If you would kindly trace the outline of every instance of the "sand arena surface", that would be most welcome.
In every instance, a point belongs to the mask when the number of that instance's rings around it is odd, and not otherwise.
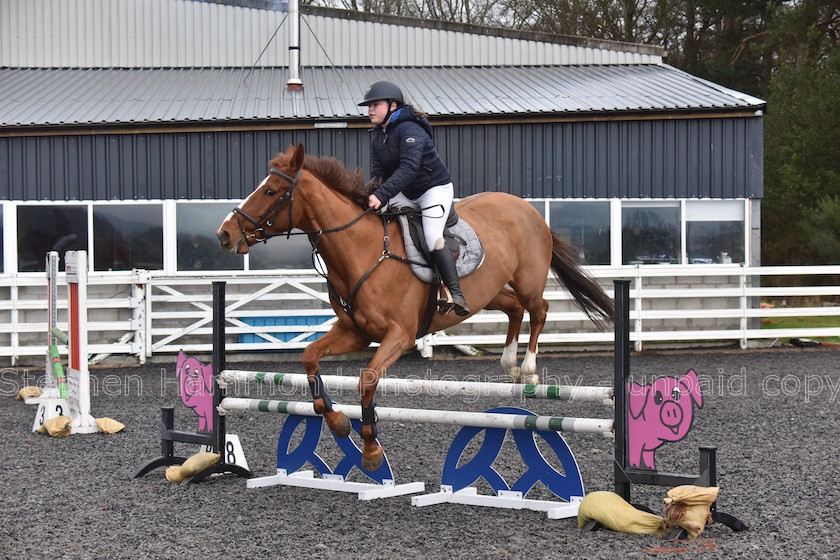
[[[751,529],[738,535],[721,525],[710,525],[696,542],[672,542],[658,537],[578,531],[575,519],[548,520],[543,513],[448,505],[412,508],[409,496],[362,502],[353,495],[280,487],[246,489],[244,480],[231,476],[219,477],[188,487],[168,483],[161,468],[139,479],[131,478],[140,465],[160,454],[160,406],[176,405],[176,429],[195,430],[197,423],[194,413],[180,404],[174,362],[133,368],[93,370],[92,413],[97,417],[109,416],[127,425],[119,435],[75,435],[60,440],[30,433],[36,407],[12,400],[18,385],[38,371],[9,368],[2,370],[2,492],[4,505],[0,512],[0,548],[5,559],[57,558],[449,558],[785,558],[834,559],[840,557],[840,541],[836,537],[836,506],[840,501],[838,438],[840,431],[840,352],[822,349],[632,356],[633,376],[681,375],[693,367],[703,383],[704,403],[686,440],[661,447],[656,456],[658,468],[673,472],[697,472],[698,445],[718,446],[719,509],[742,519]],[[382,422],[379,433],[398,482],[423,481],[429,493],[438,489],[444,456],[458,428]],[[377,400],[383,406],[482,411],[495,406],[517,406],[546,415],[609,417],[612,409],[597,404],[385,395]],[[274,474],[277,437],[284,417],[275,414],[237,413],[228,417],[228,429],[239,436],[251,468],[258,477]],[[428,361],[408,354],[388,374],[403,377],[498,380],[501,370],[496,360],[460,358]],[[570,435],[566,438],[578,461],[587,491],[613,490],[613,440],[595,435]],[[537,364],[547,382],[610,385],[613,365],[611,356],[540,357]],[[633,500],[660,512],[666,488],[634,487]],[[354,375],[366,364],[359,361],[324,361],[322,374]],[[522,467],[512,444],[496,466],[510,483]],[[234,365],[240,369],[304,372],[298,361]],[[305,400],[309,395],[240,388],[238,396]],[[340,457],[324,437],[321,455],[332,466]],[[357,396],[349,393],[333,395],[338,402],[357,404]],[[176,450],[188,456],[198,448],[177,443]],[[538,487],[531,497],[549,498],[544,488]]]

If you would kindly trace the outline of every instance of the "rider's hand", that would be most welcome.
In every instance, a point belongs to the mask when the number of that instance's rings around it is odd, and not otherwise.
[[[368,205],[369,207],[378,210],[380,207],[382,203],[381,202],[375,195],[371,194],[370,196],[369,194]]]

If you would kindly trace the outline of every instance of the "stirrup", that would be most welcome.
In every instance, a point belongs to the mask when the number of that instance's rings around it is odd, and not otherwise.
[[[451,294],[445,284],[441,283],[437,303],[438,313],[441,315],[445,315],[454,310],[454,303]]]
[[[443,284],[441,284],[441,289],[443,290],[443,294],[439,296],[437,302],[438,312],[442,315],[446,315],[454,310],[457,316],[468,316],[470,312],[468,307],[456,306],[450,290]],[[460,308],[463,312],[461,313],[457,312]]]

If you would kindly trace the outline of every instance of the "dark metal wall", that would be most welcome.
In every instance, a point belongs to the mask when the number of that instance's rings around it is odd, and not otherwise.
[[[439,151],[453,172],[458,197],[491,189],[537,198],[761,198],[763,194],[763,126],[761,117],[444,126],[434,128]],[[314,130],[120,134],[26,137],[0,137],[0,199],[25,201],[34,200],[241,199],[265,176],[268,159],[291,144],[304,143],[308,154],[335,156],[350,168],[368,168],[368,133],[362,129],[320,129]]]

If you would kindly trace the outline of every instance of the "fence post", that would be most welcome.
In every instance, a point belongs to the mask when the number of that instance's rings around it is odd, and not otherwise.
[[[212,356],[213,374],[214,378],[213,389],[214,398],[213,413],[214,438],[213,451],[222,455],[224,463],[225,454],[223,452],[225,448],[226,435],[225,416],[220,414],[218,409],[225,394],[219,383],[219,376],[226,366],[225,361],[225,320],[226,298],[225,289],[226,285],[224,281],[213,281],[212,340],[213,345]]]
[[[615,413],[614,418],[615,451],[614,464],[614,474],[616,493],[623,497],[626,501],[630,501],[630,483],[625,474],[625,470],[627,462],[627,423],[626,404],[627,394],[626,383],[630,373],[629,364],[629,330],[630,326],[629,317],[629,290],[630,280],[614,280],[614,291],[615,312],[614,321],[614,380],[613,384]]]
[[[636,265],[636,275],[634,281],[634,288],[636,291],[636,295],[634,303],[637,316],[634,325],[634,330],[636,334],[635,351],[640,352],[643,350],[643,339],[642,335],[643,329],[642,321],[643,299],[642,295],[643,281],[642,270],[641,265]],[[629,292],[628,290],[627,301],[627,310],[629,314]],[[628,316],[628,326],[629,324],[629,315]],[[629,290],[629,281],[628,288]]]
[[[137,277],[135,282],[132,283],[131,290],[131,304],[132,324],[134,329],[133,344],[138,360],[140,364],[145,364],[147,360],[147,347],[146,343],[149,331],[149,315],[147,312],[146,291],[148,284],[148,272],[137,270],[133,270]]]
[[[742,265],[739,276],[739,285],[741,293],[739,300],[741,314],[740,321],[741,334],[740,347],[742,349],[746,349],[748,345],[747,332],[748,325],[747,314],[747,301],[746,270]]]

